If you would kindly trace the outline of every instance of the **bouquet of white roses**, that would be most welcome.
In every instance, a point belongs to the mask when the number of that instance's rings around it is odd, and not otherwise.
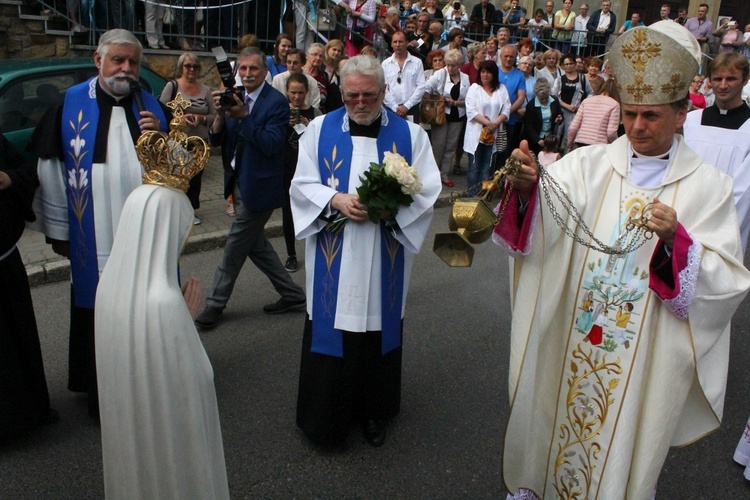
[[[364,177],[360,177],[361,184],[357,189],[360,203],[366,205],[369,219],[374,223],[378,224],[381,219],[394,219],[401,205],[408,206],[414,201],[412,196],[420,193],[422,186],[416,168],[409,166],[405,159],[397,153],[385,152],[383,164],[371,163],[369,170],[364,173]],[[342,216],[329,223],[326,229],[335,233],[340,232],[349,219]]]

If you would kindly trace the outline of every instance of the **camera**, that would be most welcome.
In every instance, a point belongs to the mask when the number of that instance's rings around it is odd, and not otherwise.
[[[516,5],[514,5],[510,8],[515,11],[516,9],[517,11],[519,7]]]
[[[460,10],[461,6],[460,2],[458,1],[457,1],[453,3],[453,9],[456,10]]]
[[[222,83],[225,88],[224,92],[220,95],[219,102],[221,107],[227,109],[237,104],[233,95],[238,95],[239,91],[235,87],[235,74],[224,50],[220,45],[211,49],[214,55],[216,62],[216,66],[220,76]]]
[[[296,107],[290,107],[290,112],[291,120],[296,124],[300,123],[300,108],[295,106]]]

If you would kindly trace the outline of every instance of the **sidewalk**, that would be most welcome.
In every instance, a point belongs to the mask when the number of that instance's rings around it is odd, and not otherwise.
[[[219,150],[215,147],[203,174],[201,196],[201,207],[195,213],[203,222],[194,227],[182,253],[190,253],[219,248],[225,244],[226,236],[233,219],[226,214],[227,203],[223,196],[223,172]],[[54,253],[42,234],[34,231],[26,230],[18,243],[18,247],[25,265],[31,286],[36,286],[61,281],[68,280],[70,273],[68,260]],[[466,175],[450,176],[456,185],[452,188],[444,187],[435,207],[449,205],[451,191],[462,191],[466,189]],[[282,236],[282,219],[281,210],[277,209],[273,214],[266,226],[266,233],[268,237]],[[467,164],[467,155],[463,155],[462,166],[465,172]],[[432,242],[425,242],[424,250],[431,251]]]

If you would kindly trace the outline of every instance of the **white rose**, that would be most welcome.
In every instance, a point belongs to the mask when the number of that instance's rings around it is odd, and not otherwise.
[[[416,168],[410,166],[407,170],[408,175],[404,175],[403,181],[399,181],[402,185],[401,189],[404,194],[411,195],[415,195],[421,191],[422,185],[417,172]]]
[[[402,156],[396,153],[388,152],[384,152],[384,161],[385,171],[387,175],[394,178],[398,178],[398,172],[409,168],[408,164]]]

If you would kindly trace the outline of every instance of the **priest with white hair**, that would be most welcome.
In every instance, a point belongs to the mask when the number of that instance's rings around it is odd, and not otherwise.
[[[344,107],[313,120],[299,142],[299,158],[290,193],[296,237],[306,241],[305,261],[308,317],[304,329],[296,423],[313,442],[326,445],[341,444],[345,439],[351,422],[361,423],[367,443],[380,447],[386,439],[385,423],[399,413],[404,308],[412,263],[429,229],[433,207],[441,188],[440,176],[427,135],[422,129],[383,107],[385,87],[383,70],[376,60],[366,56],[356,56],[346,62],[341,72]],[[367,207],[357,194],[361,179],[372,163],[382,163],[388,152],[398,154],[416,170],[421,185],[408,206],[400,206],[396,214],[381,212],[377,224],[370,220]],[[330,230],[329,222],[339,219],[346,222],[341,231]]]

